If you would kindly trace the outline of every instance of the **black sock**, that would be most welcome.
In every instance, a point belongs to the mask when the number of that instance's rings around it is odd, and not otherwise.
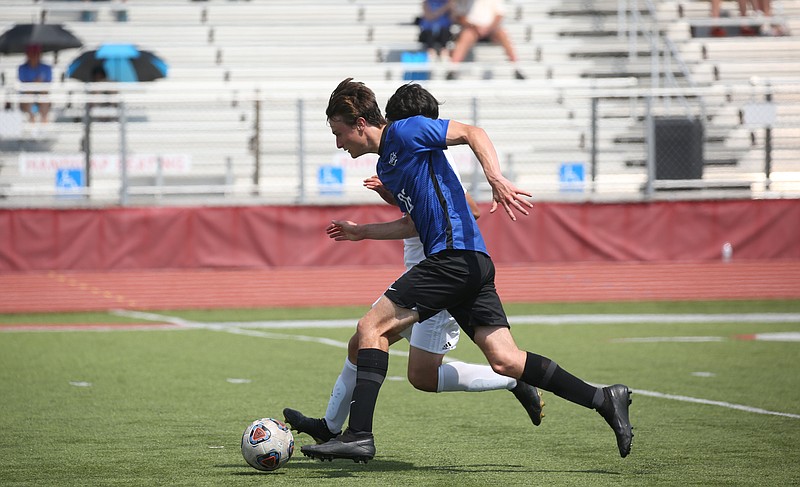
[[[566,371],[548,358],[528,352],[526,362],[521,380],[531,385],[551,392],[565,399],[588,408],[597,408],[601,406],[603,397],[602,389],[590,385]]]
[[[359,349],[357,359],[357,372],[356,385],[353,392],[349,420],[349,429],[355,432],[372,432],[374,411],[379,391],[388,369],[388,353],[378,349]]]

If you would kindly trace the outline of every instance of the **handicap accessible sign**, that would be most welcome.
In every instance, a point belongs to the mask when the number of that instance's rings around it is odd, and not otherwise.
[[[320,195],[341,195],[344,191],[344,169],[340,166],[325,165],[320,167],[318,173],[318,183]]]
[[[56,190],[58,194],[71,194],[80,193],[81,189],[85,186],[84,169],[66,168],[59,168],[56,172]]]
[[[584,164],[576,162],[570,162],[566,163],[562,163],[559,168],[559,182],[560,190],[566,192],[574,191],[578,192],[582,192],[584,188],[585,178],[585,171]]]

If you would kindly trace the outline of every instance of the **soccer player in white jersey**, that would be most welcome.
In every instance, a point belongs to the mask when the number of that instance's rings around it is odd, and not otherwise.
[[[405,337],[410,343],[407,375],[411,384],[419,390],[431,392],[510,390],[524,407],[532,422],[536,425],[541,424],[543,402],[536,388],[508,377],[497,374],[487,365],[480,365],[454,361],[443,363],[444,355],[455,348],[460,336],[459,326],[449,312],[443,311],[423,322],[415,324],[394,337],[392,343]],[[318,442],[325,442],[339,434],[349,413],[351,399],[356,380],[355,358],[358,346],[352,338],[349,344],[349,355],[333,387],[324,418],[308,418],[299,411],[288,408],[284,409],[284,418],[296,431],[310,435]],[[434,96],[418,84],[407,84],[400,87],[387,103],[385,116],[390,120],[399,120],[419,114],[434,119],[439,117],[439,104]],[[417,236],[404,239],[404,263],[407,271],[425,258],[422,242]],[[366,187],[377,192],[388,204],[397,205],[391,193],[384,187],[376,175],[363,181]],[[478,217],[479,209],[470,196],[464,192],[474,217]],[[458,171],[450,154],[445,152],[449,162],[458,176]]]
[[[511,333],[509,323],[495,286],[495,269],[478,226],[469,209],[462,186],[444,155],[447,146],[467,144],[475,155],[492,190],[492,214],[500,205],[513,222],[517,212],[527,216],[533,204],[525,198],[532,195],[518,188],[501,173],[496,150],[484,129],[455,121],[414,116],[388,124],[382,116],[373,91],[348,77],[332,92],[325,114],[337,145],[355,158],[367,153],[377,153],[376,173],[407,216],[391,222],[358,225],[344,221],[334,221],[327,234],[336,240],[349,239],[355,231],[366,238],[381,239],[406,238],[417,234],[424,245],[426,258],[391,284],[371,309],[359,320],[356,331],[358,342],[356,382],[351,402],[348,427],[342,434],[322,444],[302,446],[303,455],[322,460],[340,458],[363,462],[372,459],[376,452],[373,430],[373,419],[378,395],[388,369],[388,348],[391,337],[414,324],[447,309],[482,352],[495,372],[551,392],[571,402],[597,411],[614,433],[620,456],[625,458],[630,452],[633,435],[629,415],[631,390],[623,384],[596,387],[571,374],[550,358],[518,348]]]

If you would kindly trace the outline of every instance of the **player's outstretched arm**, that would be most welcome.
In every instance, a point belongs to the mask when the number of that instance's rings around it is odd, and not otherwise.
[[[329,237],[337,241],[357,241],[366,239],[379,240],[388,240],[409,238],[418,235],[411,219],[404,216],[403,218],[390,222],[373,223],[360,225],[354,222],[348,221],[335,220],[325,229]]]
[[[448,146],[453,145],[468,144],[477,158],[492,189],[493,203],[489,213],[493,213],[497,208],[497,204],[502,205],[508,215],[512,220],[516,220],[514,209],[525,215],[529,215],[528,208],[533,208],[533,204],[524,197],[531,197],[532,193],[519,189],[503,176],[499,168],[499,162],[495,148],[485,131],[481,128],[451,120],[449,123],[446,137]]]
[[[397,206],[397,202],[392,194],[382,183],[377,175],[373,175],[363,181],[363,185],[368,189],[375,191],[384,201],[393,206]]]

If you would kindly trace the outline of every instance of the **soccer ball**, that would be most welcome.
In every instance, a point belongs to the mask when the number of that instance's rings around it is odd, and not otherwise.
[[[262,418],[251,423],[243,433],[241,447],[243,457],[250,466],[263,471],[272,471],[276,470],[288,462],[294,452],[294,439],[289,427],[279,420],[271,418]]]

